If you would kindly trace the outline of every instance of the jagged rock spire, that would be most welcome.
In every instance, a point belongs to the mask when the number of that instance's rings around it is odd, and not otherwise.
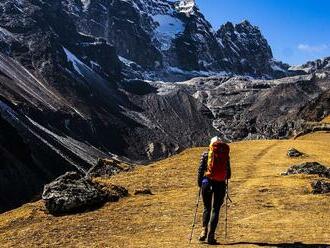
[[[177,10],[183,13],[187,13],[185,14],[190,15],[194,14],[194,7],[196,7],[196,3],[195,0],[183,0],[179,1],[179,2],[177,6]]]

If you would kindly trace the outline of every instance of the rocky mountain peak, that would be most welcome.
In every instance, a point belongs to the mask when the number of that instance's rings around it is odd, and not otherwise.
[[[257,29],[257,26],[253,26],[247,19],[245,19],[240,23],[236,25],[238,25],[248,27],[256,27]]]
[[[330,57],[325,57],[327,58],[319,59],[318,59],[314,61],[309,61],[302,65],[294,66],[293,66],[288,69],[291,71],[298,71],[308,73],[321,72],[325,73],[325,72],[329,73],[330,69]]]
[[[241,74],[248,74],[252,72],[257,76],[269,78],[274,77],[279,77],[286,75],[288,66],[273,59],[272,51],[266,39],[261,33],[259,28],[253,25],[249,21],[245,20],[237,25],[230,22],[224,23],[216,33],[217,40],[224,54],[225,59],[233,70]]]
[[[182,0],[178,1],[170,0],[115,0],[111,1],[101,0],[62,0],[62,6],[71,16],[79,32],[86,35],[103,38],[115,47],[123,65],[125,75],[129,77],[154,80],[158,79],[166,81],[179,81],[202,75],[237,74],[244,74],[256,77],[279,77],[288,75],[287,67],[273,61],[272,52],[266,40],[262,35],[258,27],[254,26],[247,20],[235,25],[229,21],[221,27],[218,31],[214,32],[211,25],[202,14],[194,0]]]
[[[264,38],[259,28],[259,27],[256,26],[251,24],[248,20],[245,20],[240,23],[236,24],[235,27],[236,31],[240,33],[247,33],[254,34],[256,35]]]
[[[248,47],[254,49],[252,50],[259,51],[263,50],[266,52],[265,56],[270,60],[273,58],[271,49],[267,41],[261,33],[259,27],[252,25],[249,21],[245,20],[239,24],[235,24],[228,22],[221,26],[219,30],[217,31],[216,35],[220,43],[224,41],[233,43],[231,47],[235,50],[235,46],[247,46],[249,45],[254,47]],[[236,52],[240,52],[236,48]]]
[[[225,31],[223,30],[230,31],[234,31],[235,28],[233,23],[228,21],[229,22],[224,23],[226,24],[221,25],[220,30],[218,32],[221,30]]]
[[[179,12],[184,13],[188,16],[189,16],[195,13],[195,8],[197,8],[197,6],[195,2],[195,0],[182,0],[178,2],[177,3],[176,8]]]

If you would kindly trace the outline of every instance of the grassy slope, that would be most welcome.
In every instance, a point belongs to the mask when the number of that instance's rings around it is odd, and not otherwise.
[[[0,246],[25,247],[45,246],[110,247],[186,247],[192,220],[196,196],[196,170],[200,155],[206,148],[195,148],[147,167],[141,167],[134,171],[116,176],[110,181],[125,186],[132,192],[137,188],[144,186],[150,187],[155,194],[151,196],[131,196],[116,203],[109,203],[102,208],[92,212],[62,217],[53,217],[44,213],[42,202],[31,203],[13,211],[0,215]],[[307,161],[318,161],[324,164],[330,165],[329,147],[330,133],[314,133],[295,140],[246,141],[231,144],[231,150],[233,176],[231,183],[231,195],[233,202],[229,210],[228,243],[238,247],[252,247],[264,243],[272,244],[302,242],[306,244],[330,244],[330,225],[329,214],[330,208],[329,195],[310,195],[310,183],[315,176],[280,176],[290,165]],[[289,147],[294,147],[306,153],[307,157],[296,159],[290,159],[285,155]],[[200,230],[201,206],[198,215],[198,223],[192,247],[202,246],[195,240]],[[223,242],[223,213],[218,230],[219,241]]]
[[[324,119],[321,121],[324,123],[330,123],[330,115],[328,116]]]

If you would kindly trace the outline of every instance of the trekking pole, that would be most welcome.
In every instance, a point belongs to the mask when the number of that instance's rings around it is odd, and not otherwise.
[[[226,204],[225,209],[225,241],[227,238],[227,233],[228,217],[228,213],[227,215],[228,207],[228,199],[231,203],[233,201],[230,199],[229,192],[229,181],[227,178],[226,183],[226,199],[225,206]]]
[[[192,228],[189,240],[189,244],[191,243],[192,239],[195,226],[196,222],[197,213],[199,204],[201,191],[201,186],[200,189],[199,189],[197,198],[196,203],[196,207],[195,211],[194,216],[192,227]]]

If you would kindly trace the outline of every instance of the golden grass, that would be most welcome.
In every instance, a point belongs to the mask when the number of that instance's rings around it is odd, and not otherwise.
[[[188,237],[190,233],[197,191],[196,182],[196,171],[200,155],[206,148],[195,148],[184,151],[180,154],[148,166],[138,168],[131,172],[119,174],[110,180],[100,179],[104,183],[113,183],[126,186],[132,194],[136,188],[149,187],[155,195],[141,195],[128,197],[116,203],[109,203],[102,208],[92,212],[62,217],[55,217],[45,214],[42,202],[27,204],[18,209],[0,215],[0,247],[34,247],[38,246],[49,247],[188,247]],[[262,243],[274,244],[300,242],[307,244],[330,244],[330,225],[329,214],[330,208],[329,195],[310,195],[310,183],[316,176],[280,176],[290,165],[308,161],[317,161],[324,164],[330,165],[329,147],[330,133],[315,133],[293,140],[250,141],[231,143],[231,152],[233,177],[230,183],[232,202],[229,210],[228,239],[224,240],[224,216],[222,211],[217,235],[219,241],[237,247],[254,247]],[[286,152],[292,146],[308,155],[301,158],[291,159],[286,156]],[[204,247],[195,239],[199,235],[202,209],[201,203],[198,214],[198,221],[192,247]]]
[[[330,115],[328,116],[321,121],[323,123],[330,123]]]

